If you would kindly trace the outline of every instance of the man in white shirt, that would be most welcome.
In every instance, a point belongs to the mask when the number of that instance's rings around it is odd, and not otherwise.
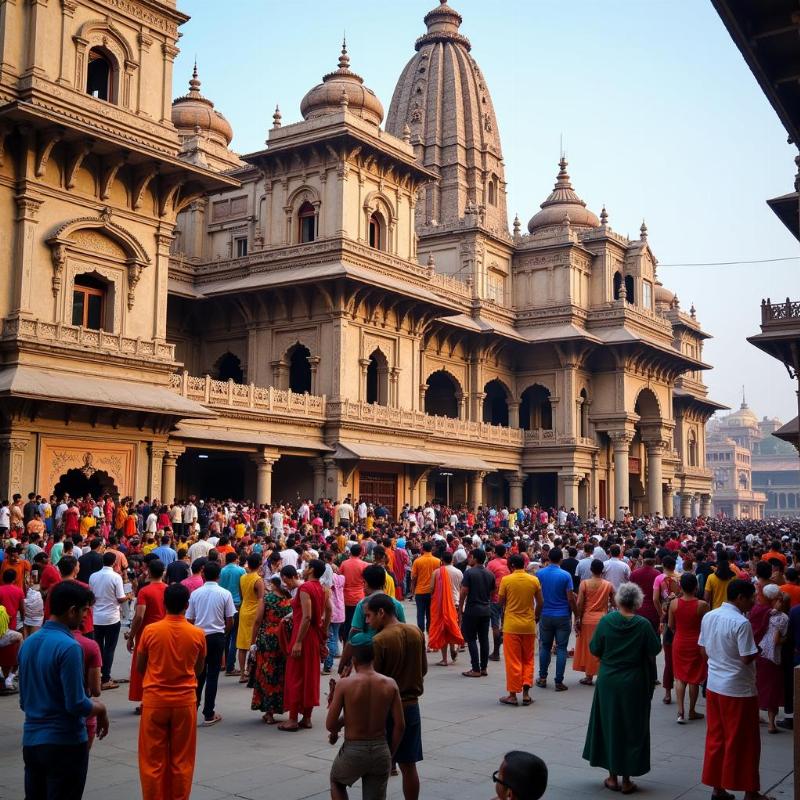
[[[289,565],[296,568],[300,557],[294,548],[295,542],[296,541],[293,535],[290,535],[287,539],[286,548],[280,552],[281,559],[284,567],[285,566]]]
[[[183,518],[184,532],[190,535],[194,532],[196,524],[198,520],[198,509],[191,499],[184,508],[183,511]]]
[[[606,561],[604,566],[603,577],[607,580],[614,586],[614,591],[618,590],[621,584],[630,580],[631,571],[629,566],[620,558],[621,552],[620,545],[611,545],[610,552],[611,557]]]
[[[119,684],[111,680],[110,676],[121,625],[120,605],[129,599],[124,590],[122,578],[113,568],[116,561],[116,553],[106,552],[103,556],[103,568],[89,577],[89,586],[95,597],[95,604],[93,608],[94,624],[94,638],[100,648],[102,660],[101,675],[101,686],[104,690],[118,688]]]
[[[183,508],[179,503],[175,503],[169,510],[169,515],[173,531],[177,537],[183,533]]]
[[[146,519],[145,525],[145,529],[146,533],[154,534],[155,535],[157,531],[158,517],[154,510],[151,509],[149,514]]]
[[[755,662],[758,652],[751,625],[746,615],[755,604],[755,586],[749,581],[734,579],[727,586],[727,602],[703,616],[698,644],[708,662],[706,705],[706,738],[702,782],[713,788],[712,798],[729,798],[732,791],[744,791],[745,800],[761,800],[759,773],[760,749],[759,715]]]
[[[282,535],[284,526],[284,511],[282,505],[271,514],[271,525],[273,536],[278,536]]]
[[[222,716],[215,712],[215,704],[219,675],[225,648],[225,635],[232,627],[236,611],[232,593],[218,584],[221,568],[217,562],[207,562],[203,569],[204,584],[191,593],[186,616],[188,621],[203,630],[206,638],[207,651],[204,669],[198,679],[196,692],[198,707],[205,689],[202,726],[208,727],[222,720]]]
[[[366,502],[362,498],[357,508],[357,513],[359,522],[363,524],[366,520],[368,511],[368,507]]]
[[[190,546],[188,552],[190,563],[193,563],[197,558],[206,557],[214,545],[209,540],[207,531],[201,531],[197,541]]]
[[[337,508],[338,522],[344,526],[348,528],[353,519],[354,511],[353,507],[347,497]]]

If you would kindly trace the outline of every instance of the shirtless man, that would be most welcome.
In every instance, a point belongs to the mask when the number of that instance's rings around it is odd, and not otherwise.
[[[398,686],[393,679],[377,673],[373,667],[373,648],[370,641],[357,644],[351,641],[351,652],[354,671],[336,684],[326,719],[326,727],[330,734],[329,743],[335,744],[342,727],[345,732],[345,740],[332,765],[330,776],[332,800],[348,800],[347,788],[362,778],[362,800],[385,800],[391,765],[391,757],[395,753],[404,733],[404,717]],[[388,717],[392,720],[391,742],[387,745],[386,730]]]

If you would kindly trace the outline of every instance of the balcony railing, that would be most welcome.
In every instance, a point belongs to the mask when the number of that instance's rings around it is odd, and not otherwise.
[[[762,300],[761,309],[761,314],[762,324],[779,321],[790,320],[796,320],[800,325],[800,301],[792,301],[787,297],[785,302],[773,304],[769,298]]]
[[[41,342],[54,346],[65,347],[83,352],[98,351],[109,355],[171,362],[175,361],[175,345],[166,342],[130,337],[120,334],[61,323],[52,323],[34,319],[15,318],[2,320],[2,338],[20,340],[34,343]]]
[[[187,371],[171,375],[170,388],[182,396],[199,402],[212,408],[223,410],[227,409],[250,410],[274,414],[283,414],[293,417],[301,417],[324,421],[326,412],[326,397],[254,385],[237,383],[232,380],[224,381],[215,380],[208,375],[201,377],[190,376]]]
[[[588,437],[571,437],[559,434],[555,431],[550,429],[535,429],[524,431],[524,442],[526,446],[569,446],[580,445],[590,447],[595,447],[597,442],[593,439]]]

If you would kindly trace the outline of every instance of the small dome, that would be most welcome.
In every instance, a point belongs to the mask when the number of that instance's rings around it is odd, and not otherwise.
[[[345,105],[350,112],[377,126],[381,125],[384,115],[384,110],[380,101],[373,91],[365,86],[362,78],[349,69],[350,60],[347,52],[346,43],[343,44],[337,70],[324,76],[322,82],[310,90],[301,101],[300,109],[304,119],[313,119],[340,111]]]
[[[654,295],[656,306],[671,307],[673,304],[676,298],[675,294],[664,286],[660,281],[656,281]]]
[[[572,227],[596,228],[600,226],[600,220],[595,214],[586,208],[586,203],[582,201],[573,189],[566,168],[568,163],[563,156],[559,163],[559,171],[553,192],[549,196],[541,205],[541,210],[530,219],[528,229],[531,234],[548,227],[561,226],[565,220],[565,215],[569,216],[569,222]]]
[[[447,0],[440,0],[440,5],[428,13],[423,19],[427,27],[427,33],[418,39],[414,47],[418,52],[427,44],[435,42],[444,42],[448,41],[461,43],[468,51],[472,48],[469,40],[458,31],[464,20],[460,14],[447,4]]]
[[[233,130],[230,124],[222,114],[214,109],[214,103],[202,95],[200,91],[201,82],[198,78],[197,64],[195,64],[188,94],[173,100],[171,117],[174,125],[180,132],[193,134],[198,130],[227,148],[233,139]]]
[[[723,418],[722,423],[726,428],[739,427],[747,427],[758,426],[758,419],[754,412],[750,409],[746,402],[742,402],[739,410]]]

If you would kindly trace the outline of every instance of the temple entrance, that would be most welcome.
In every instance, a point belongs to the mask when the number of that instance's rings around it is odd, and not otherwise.
[[[553,472],[545,473],[533,473],[529,474],[526,484],[525,495],[530,505],[539,504],[539,506],[547,510],[553,508],[557,508],[557,473]]]
[[[89,471],[85,468],[74,468],[61,475],[53,491],[56,497],[60,498],[67,494],[72,498],[81,498],[89,494],[95,499],[101,498],[104,494],[108,494],[116,499],[119,495],[119,491],[112,477],[102,470]]]
[[[372,503],[375,507],[382,506],[386,507],[394,518],[397,513],[397,474],[380,472],[359,472],[359,498]]]

